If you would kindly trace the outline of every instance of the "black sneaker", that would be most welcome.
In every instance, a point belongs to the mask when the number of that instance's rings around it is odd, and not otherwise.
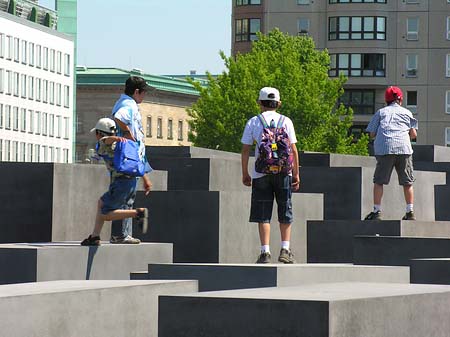
[[[262,252],[259,256],[256,262],[258,264],[265,264],[270,263],[271,258],[271,254],[268,252]]]
[[[81,243],[82,246],[99,246],[101,245],[100,241],[100,237],[99,236],[95,236],[89,235],[89,237],[83,240]]]
[[[290,249],[286,249],[282,248],[280,251],[280,255],[279,256],[278,261],[287,264],[293,264],[295,263],[294,256],[291,251]]]
[[[381,215],[381,211],[377,211],[375,212],[371,212],[363,219],[366,220],[382,220]]]
[[[410,211],[409,213],[408,211],[402,219],[403,220],[416,220],[415,216],[413,211]]]
[[[137,224],[141,230],[144,235],[147,232],[148,228],[148,209],[146,208],[142,208],[144,209],[138,209],[137,212],[136,220]]]

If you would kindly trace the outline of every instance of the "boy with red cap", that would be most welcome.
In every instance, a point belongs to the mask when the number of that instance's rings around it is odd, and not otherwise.
[[[375,137],[374,146],[374,150],[377,163],[373,179],[374,184],[373,191],[374,204],[373,209],[365,218],[365,220],[381,220],[381,201],[383,194],[383,185],[388,185],[394,166],[397,172],[399,184],[403,186],[404,194],[406,205],[406,213],[402,220],[415,220],[413,206],[414,200],[413,183],[415,179],[413,174],[412,151],[411,139],[416,138],[417,134],[418,123],[409,110],[402,107],[403,94],[400,88],[393,86],[389,86],[385,92],[385,98],[386,106],[376,112],[366,129],[370,134],[371,138]]]

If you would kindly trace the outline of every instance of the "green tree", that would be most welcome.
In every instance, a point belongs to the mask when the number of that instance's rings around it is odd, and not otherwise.
[[[299,150],[310,151],[367,155],[368,136],[364,136],[357,140],[347,134],[353,119],[353,111],[337,104],[338,98],[343,94],[343,85],[346,80],[344,76],[334,79],[329,79],[328,74],[330,60],[327,51],[316,50],[313,40],[308,37],[290,36],[276,29],[265,35],[259,34],[249,53],[239,54],[234,58],[220,54],[228,70],[214,79],[208,72],[209,85],[204,87],[190,78],[190,81],[200,93],[200,98],[189,110],[191,131],[190,138],[196,146],[239,152],[241,148],[240,139],[247,120],[260,112],[256,100],[260,88],[266,86],[276,87],[280,90],[282,105],[278,111],[292,119],[297,134]]]

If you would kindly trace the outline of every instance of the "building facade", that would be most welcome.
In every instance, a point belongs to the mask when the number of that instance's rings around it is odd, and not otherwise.
[[[96,139],[90,131],[95,125],[98,119],[104,117],[110,117],[112,109],[116,101],[124,91],[124,83],[130,75],[143,77],[150,86],[154,89],[146,95],[144,101],[139,105],[145,136],[145,144],[156,146],[188,146],[192,144],[188,139],[189,127],[188,122],[189,118],[186,109],[192,105],[199,97],[198,93],[186,80],[145,74],[138,70],[127,71],[115,68],[90,68],[79,66],[77,70],[77,104],[76,139],[76,162],[89,162],[94,153]]]
[[[72,162],[73,134],[72,127],[73,123],[74,57],[74,43],[73,38],[55,30],[56,25],[51,24],[45,25],[20,16],[0,11],[0,161],[53,162]],[[51,13],[56,19],[56,14],[50,10],[44,9],[33,2],[22,1],[16,3],[32,5],[37,9],[39,18],[40,12]]]
[[[244,53],[250,50],[252,40],[256,39],[256,31],[266,33],[275,28],[292,35],[307,35],[313,38],[318,49],[327,49],[331,59],[329,76],[335,77],[342,73],[348,77],[341,103],[354,108],[354,132],[358,133],[363,130],[375,111],[384,105],[384,90],[389,85],[396,85],[402,88],[405,96],[403,105],[410,109],[419,121],[417,144],[450,145],[450,0],[237,0],[233,0],[232,54]]]

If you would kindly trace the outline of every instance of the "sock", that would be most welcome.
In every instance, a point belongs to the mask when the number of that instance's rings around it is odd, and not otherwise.
[[[289,250],[290,246],[290,241],[282,241],[281,244],[281,248],[284,249]]]
[[[261,252],[264,253],[270,253],[270,246],[268,245],[262,245],[261,248]]]
[[[373,209],[374,212],[381,212],[381,205],[378,205],[374,204]]]
[[[413,204],[407,204],[406,207],[406,211],[407,213],[413,211]]]

